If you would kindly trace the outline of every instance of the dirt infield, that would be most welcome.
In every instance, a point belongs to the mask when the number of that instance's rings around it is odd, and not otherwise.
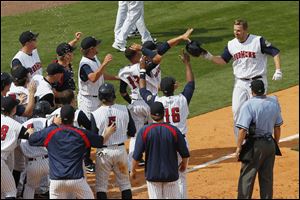
[[[191,158],[189,162],[189,168],[234,152],[235,150],[235,144],[232,125],[233,125],[231,107],[226,107],[188,120],[188,138],[191,154]],[[189,198],[236,198],[237,194],[237,183],[239,175],[240,164],[233,159],[229,159],[224,161],[196,171],[188,173],[188,194]],[[299,146],[299,139],[288,142],[284,142],[280,144],[283,156],[281,157],[276,157],[274,173],[274,198],[288,198],[299,199],[299,152],[290,149]],[[282,127],[282,138],[299,133],[299,85],[283,91],[276,93],[280,101],[284,123]],[[1,16],[14,15],[35,10],[58,6],[75,2],[73,1],[62,1],[58,2],[46,1],[35,1],[34,3],[30,1],[1,1]],[[113,184],[109,188],[108,198],[120,198],[120,192],[115,185],[114,181],[110,180]],[[144,171],[140,167],[138,175],[138,180],[132,183],[134,188],[145,184],[144,175]],[[148,198],[147,189],[143,188],[133,193],[133,198]],[[253,194],[253,198],[259,198],[258,182],[256,182]],[[88,181],[93,188],[95,181],[95,175],[88,175]],[[91,156],[95,157],[94,150]]]

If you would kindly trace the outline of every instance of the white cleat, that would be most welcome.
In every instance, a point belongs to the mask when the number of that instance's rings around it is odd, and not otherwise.
[[[124,52],[126,49],[127,48],[120,45],[118,45],[118,44],[114,42],[112,46],[114,48],[118,50],[119,51],[120,51]]]

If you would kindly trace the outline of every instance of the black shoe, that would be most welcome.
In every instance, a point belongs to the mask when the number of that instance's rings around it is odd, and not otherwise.
[[[93,163],[89,163],[91,164],[85,165],[85,169],[87,173],[95,173],[95,164]]]
[[[140,160],[138,165],[140,166],[144,166],[145,165],[145,161],[142,159]]]
[[[35,194],[34,198],[37,199],[49,199],[49,190],[48,192],[41,194]]]

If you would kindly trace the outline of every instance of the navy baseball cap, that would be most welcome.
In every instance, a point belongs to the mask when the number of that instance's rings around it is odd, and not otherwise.
[[[66,54],[70,52],[73,52],[76,48],[71,46],[71,45],[65,42],[64,42],[60,44],[59,44],[56,49],[56,52],[58,56],[64,56]]]
[[[46,70],[48,75],[54,75],[59,73],[63,73],[64,71],[64,67],[61,65],[57,63],[52,63],[48,65],[47,70]]]
[[[61,118],[63,123],[72,123],[74,119],[74,115],[75,111],[73,107],[71,105],[67,104],[63,106],[62,107],[60,113]]]
[[[95,47],[101,43],[101,40],[96,40],[94,37],[90,36],[85,38],[84,38],[81,43],[81,48],[85,50],[91,48],[91,47]]]
[[[162,103],[160,102],[155,102],[151,104],[150,109],[151,115],[158,116],[163,116],[164,114],[164,107]]]
[[[22,35],[19,36],[19,40],[22,45],[23,45],[27,42],[32,41],[30,40],[34,40],[38,37],[39,33],[34,33],[31,31],[26,31],[20,34]]]
[[[155,50],[157,48],[157,44],[156,44],[152,41],[147,41],[143,43],[142,48],[146,48],[151,50]]]
[[[165,94],[169,94],[173,92],[174,90],[174,85],[176,82],[176,80],[172,77],[166,77],[162,79],[160,84],[160,88],[163,93]]]
[[[250,86],[253,92],[258,95],[263,95],[265,93],[264,82],[261,80],[255,80],[251,82],[251,86]]]
[[[23,66],[19,66],[17,67],[13,69],[12,69],[11,73],[14,81],[16,81],[24,78],[27,77],[28,72],[29,73],[28,69]]]
[[[21,102],[15,98],[14,98],[11,96],[7,96],[5,97],[1,97],[1,112],[5,112],[10,113],[13,109],[16,106]]]
[[[13,80],[10,74],[6,72],[1,72],[1,92],[4,88],[4,87],[12,83]]]

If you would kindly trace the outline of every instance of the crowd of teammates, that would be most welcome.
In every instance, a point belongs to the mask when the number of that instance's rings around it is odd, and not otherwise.
[[[123,198],[132,198],[130,177],[132,158],[135,146],[135,136],[144,125],[152,123],[150,111],[151,105],[144,101],[140,93],[140,75],[144,73],[147,84],[147,89],[156,95],[159,90],[161,79],[160,63],[164,54],[172,47],[176,45],[181,41],[188,41],[193,29],[188,29],[186,33],[162,43],[157,44],[152,41],[146,42],[142,45],[134,44],[127,48],[124,54],[131,63],[121,69],[117,75],[106,74],[106,67],[113,59],[111,54],[107,54],[102,63],[97,57],[101,41],[91,36],[85,37],[80,43],[82,58],[79,64],[78,81],[77,110],[76,101],[76,87],[73,70],[74,66],[72,62],[76,43],[81,40],[82,32],[76,32],[74,39],[67,43],[62,41],[56,48],[57,58],[46,67],[46,73],[43,77],[43,67],[37,51],[38,34],[31,31],[25,31],[20,35],[19,40],[22,46],[20,50],[13,58],[11,62],[11,73],[1,72],[1,198],[34,198],[36,194],[43,193],[49,194],[51,198],[87,198],[94,197],[86,187],[86,179],[82,170],[88,173],[96,172],[96,198],[107,198],[108,179],[110,171],[114,171]],[[105,82],[107,80],[115,80],[120,81],[120,94],[127,101],[129,105],[119,105],[115,103],[116,95],[112,84]],[[96,147],[96,166],[90,157],[90,150],[91,146]],[[131,137],[129,155],[123,143]],[[81,148],[80,153],[72,156],[71,152],[75,149],[75,143]],[[77,189],[79,184],[85,189],[77,192],[72,192],[72,187]],[[97,139],[89,133],[101,136],[99,142],[89,141]],[[69,145],[69,151],[63,148],[59,144]],[[83,139],[83,143],[78,142],[78,138]],[[77,178],[83,180],[78,184]],[[127,94],[127,87],[131,89]],[[63,136],[64,131],[69,133]]]

